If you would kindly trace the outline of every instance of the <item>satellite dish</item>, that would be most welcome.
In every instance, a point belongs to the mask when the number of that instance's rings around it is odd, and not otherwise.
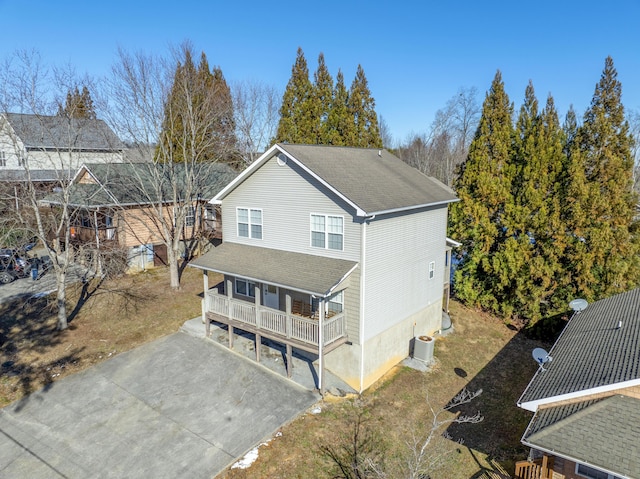
[[[588,302],[584,299],[580,298],[572,300],[569,304],[569,306],[574,312],[578,312],[582,311],[587,308],[588,304]]]
[[[539,364],[540,368],[544,371],[545,370],[543,366],[545,364],[552,361],[552,357],[550,356],[549,355],[547,351],[541,348],[535,348],[532,353],[532,355],[535,361]]]

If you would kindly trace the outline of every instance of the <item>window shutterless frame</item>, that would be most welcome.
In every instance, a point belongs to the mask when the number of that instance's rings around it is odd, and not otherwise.
[[[342,251],[344,250],[344,216],[311,213],[310,218],[310,244],[312,247]]]

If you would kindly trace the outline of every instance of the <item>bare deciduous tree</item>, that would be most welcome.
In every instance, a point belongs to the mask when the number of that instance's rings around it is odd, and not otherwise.
[[[281,99],[281,94],[274,87],[255,81],[242,81],[233,85],[232,90],[235,114],[239,153],[245,164],[249,165],[267,149],[275,135],[278,124]]]
[[[138,151],[137,158],[147,159],[153,167],[143,169],[137,168],[131,177],[132,187],[149,207],[140,210],[146,217],[145,224],[153,229],[156,239],[166,246],[170,275],[170,284],[173,289],[179,289],[181,272],[192,253],[193,239],[198,237],[197,229],[202,223],[192,221],[197,214],[193,209],[208,193],[209,179],[218,165],[205,156],[215,147],[218,158],[224,158],[228,152],[219,151],[220,144],[212,133],[221,119],[221,113],[217,105],[217,92],[205,81],[199,81],[188,74],[175,74],[191,52],[192,46],[186,42],[167,59],[139,53],[131,54],[123,50],[118,51],[119,59],[106,83],[106,94],[110,99],[111,123],[116,131]]]
[[[633,177],[633,187],[635,191],[640,191],[640,110],[630,110],[627,116],[630,127],[630,133],[634,141],[631,151],[634,160]]]
[[[7,58],[0,72],[0,83],[3,88],[0,107],[0,134],[1,149],[7,152],[5,160],[10,171],[5,170],[6,178],[14,187],[12,216],[5,218],[4,234],[15,235],[18,230],[23,237],[35,237],[44,248],[51,261],[51,267],[56,278],[57,328],[66,329],[68,318],[66,304],[68,275],[73,262],[73,253],[70,247],[72,219],[76,211],[70,196],[70,181],[78,167],[85,161],[83,143],[89,135],[99,137],[103,132],[94,128],[99,124],[93,119],[79,119],[64,115],[56,115],[64,101],[64,95],[81,84],[88,85],[93,84],[86,78],[79,80],[72,68],[60,69],[47,67],[36,52],[19,51]],[[43,207],[42,202],[45,196],[54,194],[56,208]],[[116,138],[105,138],[101,140],[119,142]]]
[[[429,401],[428,396],[426,401],[429,414],[425,417],[415,418],[412,428],[408,431],[403,443],[394,447],[384,438],[383,431],[376,431],[366,420],[369,411],[365,404],[356,401],[351,412],[351,429],[341,440],[322,446],[321,450],[330,460],[333,466],[334,477],[348,479],[425,479],[453,450],[445,447],[439,441],[452,439],[446,434],[446,429],[449,425],[466,423],[473,424],[481,422],[484,418],[479,412],[473,415],[461,415],[454,412],[461,406],[469,403],[481,394],[482,390],[471,392],[464,388],[444,408],[434,409]]]
[[[447,185],[451,186],[455,177],[456,169],[465,159],[472,139],[480,117],[480,106],[478,102],[478,93],[476,88],[461,88],[447,103],[444,108],[437,111],[429,132],[424,134],[411,134],[398,150],[398,154],[404,161],[430,176],[434,176]]]

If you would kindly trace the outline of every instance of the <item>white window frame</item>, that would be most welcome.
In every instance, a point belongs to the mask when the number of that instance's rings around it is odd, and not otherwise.
[[[592,479],[596,479],[596,476],[588,475],[589,473],[584,471],[579,473],[579,467],[584,467],[598,472],[605,475],[607,479],[620,479],[619,477],[608,473],[607,472],[591,466],[587,464],[580,463],[576,463],[575,468],[575,474],[581,477]]]
[[[256,286],[255,283],[246,279],[239,278],[235,278],[234,287],[235,293],[241,296],[255,298],[255,290]],[[245,288],[246,294],[238,290],[238,283],[245,283]]]
[[[344,290],[341,290],[333,295],[327,299],[326,304],[326,308],[327,312],[332,311],[338,314],[342,313],[344,310]],[[339,309],[330,307],[333,305],[339,305]]]
[[[5,151],[1,150],[0,151],[0,167],[6,167],[7,165],[6,161],[7,163],[6,155]]]
[[[340,215],[334,215],[315,213],[310,213],[310,247],[338,251],[344,251],[344,244],[345,240],[344,236],[344,222],[345,224],[344,216]],[[330,231],[329,220],[331,218],[336,218],[340,219],[341,225],[341,232]],[[341,247],[339,248],[330,247],[330,235],[339,235],[341,238]],[[314,245],[314,233],[322,233],[324,237],[322,246]],[[323,230],[314,229],[314,217],[323,218]]]
[[[429,264],[429,277],[428,275],[429,280],[431,280],[435,278],[435,261],[431,261]]]
[[[256,239],[263,239],[263,210],[258,208],[236,207],[236,215],[237,231],[238,237]],[[247,217],[247,222],[241,222],[239,215],[241,210],[246,211]],[[241,224],[247,224],[247,235],[241,234],[240,228]],[[252,212],[259,212],[260,216],[260,222],[255,221],[252,217]],[[254,230],[254,225],[255,227],[259,226],[260,230],[259,236]]]
[[[195,226],[196,220],[196,210],[195,206],[191,205],[187,205],[186,207],[185,205],[185,212],[184,223],[186,227],[191,227]]]

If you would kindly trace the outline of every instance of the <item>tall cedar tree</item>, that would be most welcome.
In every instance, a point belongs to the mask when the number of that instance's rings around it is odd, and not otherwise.
[[[325,144],[341,146],[346,145],[346,139],[353,135],[352,130],[356,127],[353,121],[349,116],[348,108],[347,104],[348,100],[348,91],[346,88],[342,71],[338,69],[331,108],[327,115]]]
[[[60,104],[58,111],[58,116],[66,116],[69,118],[75,118],[96,119],[96,114],[94,104],[87,86],[84,85],[81,93],[76,85],[75,90],[67,92],[66,101],[64,107]]]
[[[469,149],[469,154],[455,185],[459,201],[451,207],[451,235],[462,242],[460,251],[463,255],[455,274],[456,294],[461,300],[499,313],[501,306],[493,291],[503,289],[498,284],[501,265],[495,262],[495,253],[508,235],[504,221],[506,205],[514,204],[511,189],[513,175],[511,159],[514,130],[512,121],[513,107],[505,91],[501,75],[498,71],[486,96],[478,129]]]
[[[323,54],[319,55],[318,68],[314,75],[314,84],[310,82],[307,64],[301,49],[299,47],[295,64],[292,69],[292,75],[283,96],[279,125],[273,142],[280,142],[350,146],[359,147],[383,147],[375,107],[375,101],[371,95],[364,71],[360,64],[349,92],[345,88],[343,75],[339,70],[335,87],[326,67]]]
[[[296,60],[292,68],[292,74],[284,93],[280,113],[280,119],[277,130],[275,141],[280,142],[310,144],[315,144],[314,131],[314,110],[312,106],[313,87],[309,79],[309,70],[302,49],[298,48]]]
[[[326,66],[323,53],[320,53],[318,59],[318,66],[314,76],[312,100],[313,115],[315,135],[316,139],[314,143],[319,144],[327,144],[330,136],[328,116],[333,106],[333,99],[334,89],[333,80]]]
[[[633,160],[631,152],[632,140],[621,100],[622,89],[612,60],[609,56],[589,107],[570,147],[567,196],[566,201],[568,208],[567,219],[570,241],[567,260],[568,271],[573,278],[574,294],[589,300],[600,299],[635,287],[639,284],[640,272],[637,226],[634,217],[637,198],[632,189],[632,176]]]
[[[184,155],[188,154],[199,161],[221,161],[229,163],[234,166],[236,162],[236,141],[232,99],[230,90],[219,67],[215,67],[212,74],[204,51],[202,52],[200,62],[197,69],[194,64],[191,51],[188,47],[184,53],[184,63],[178,63],[174,76],[174,82],[166,105],[162,139],[164,153],[163,158],[170,158],[174,162],[181,162],[185,160]]]
[[[375,101],[371,95],[363,68],[359,64],[349,92],[347,103],[349,115],[353,120],[355,127],[351,135],[347,138],[346,142],[347,146],[381,148],[382,144],[377,117],[375,110]]]

